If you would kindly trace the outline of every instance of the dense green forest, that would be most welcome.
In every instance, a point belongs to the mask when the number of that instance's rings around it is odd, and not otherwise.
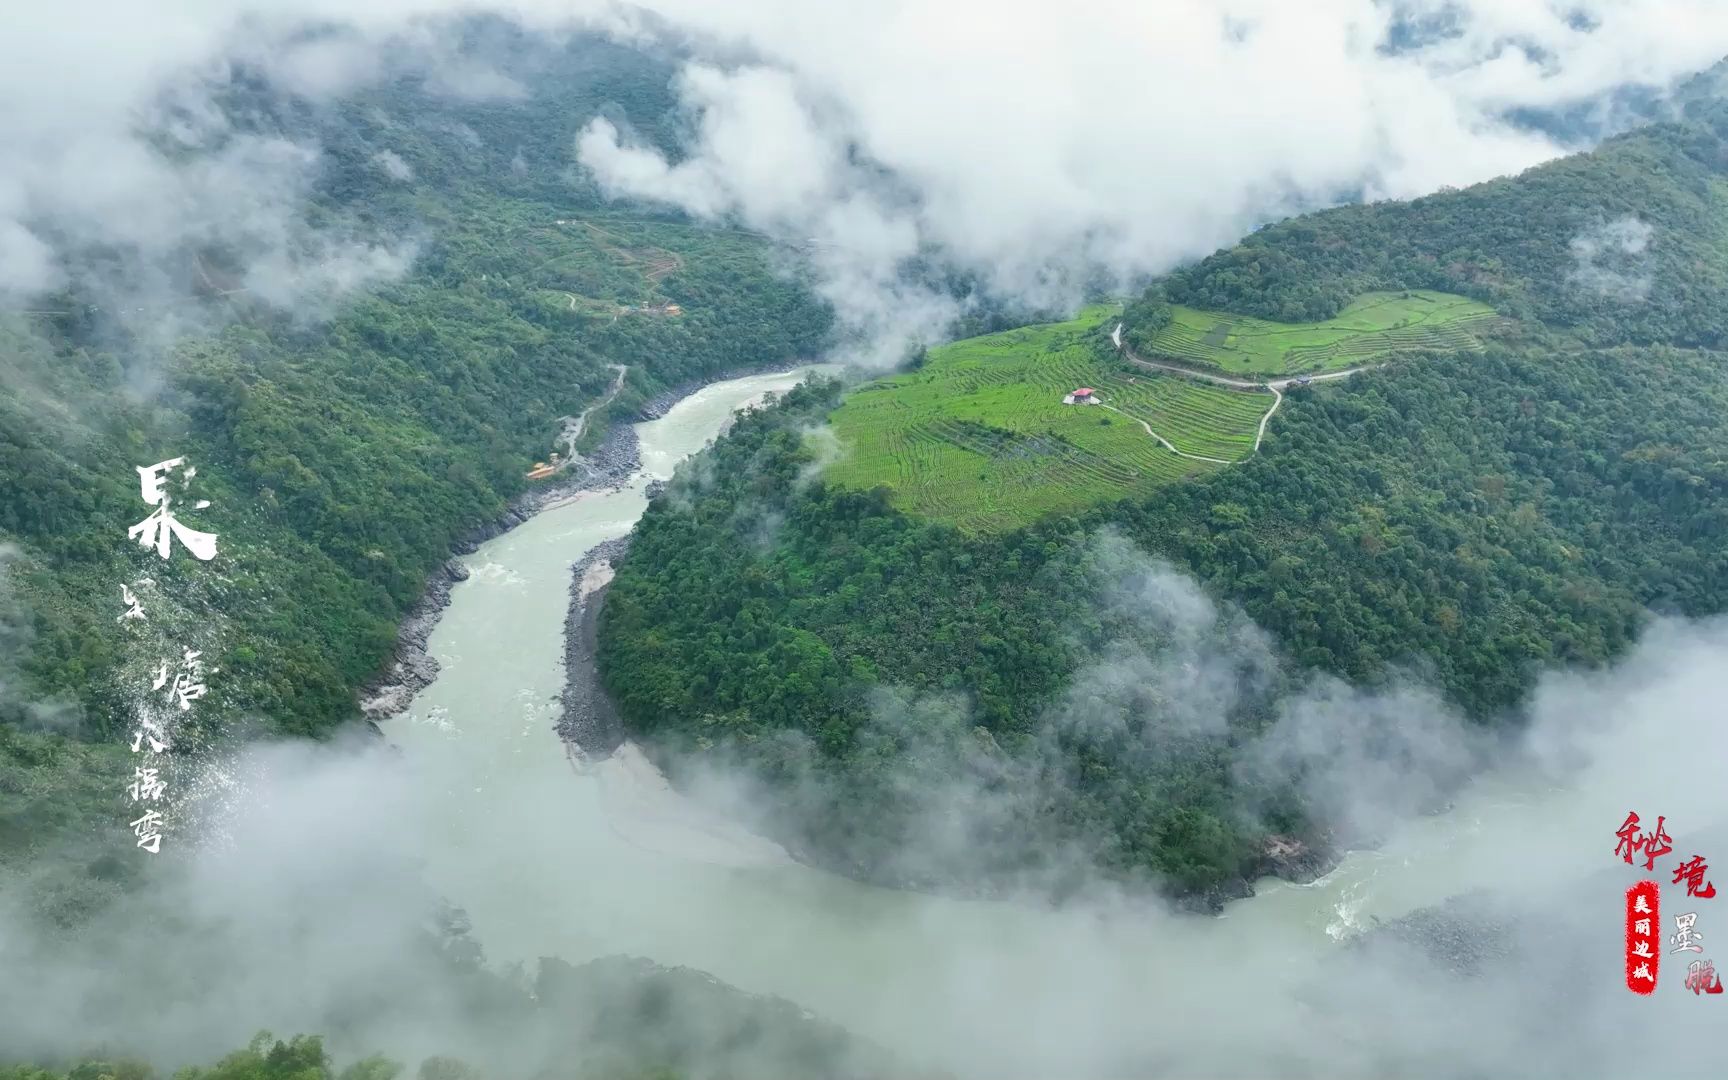
[[[629,724],[677,769],[710,754],[750,768],[788,797],[774,831],[805,855],[857,875],[887,882],[952,885],[1029,875],[1060,885],[1064,874],[1096,863],[1131,878],[1156,870],[1197,891],[1218,884],[1254,856],[1249,839],[1230,827],[1229,764],[1209,739],[1171,740],[1134,754],[1125,733],[1051,721],[1050,709],[1088,656],[1124,641],[1155,649],[1156,631],[1097,602],[1098,561],[1083,541],[1084,524],[1060,519],[1002,536],[970,539],[953,529],[893,511],[881,493],[855,493],[796,483],[812,457],[800,433],[836,403],[837,385],[799,387],[774,411],[750,415],[713,449],[713,466],[684,476],[644,518],[603,609],[600,659],[606,680]],[[958,804],[990,807],[966,836],[923,859],[925,833]],[[1247,731],[1265,721],[1266,689],[1245,698],[1232,722]],[[1270,817],[1294,828],[1300,823],[1285,806],[1267,806]],[[765,541],[763,522],[779,523]]]
[[[504,41],[531,93],[526,100],[479,104],[428,94],[412,79],[319,105],[264,88],[239,71],[221,97],[236,131],[316,142],[325,156],[305,215],[331,229],[373,238],[412,237],[417,256],[402,277],[315,311],[286,313],[237,287],[245,252],[189,247],[178,255],[189,288],[159,307],[122,311],[91,275],[34,305],[39,314],[0,313],[0,633],[0,867],[15,864],[71,835],[123,842],[125,753],[140,640],[203,647],[216,676],[187,733],[324,735],[355,718],[354,690],[391,655],[398,622],[457,539],[498,515],[532,463],[549,452],[562,415],[578,413],[610,387],[617,363],[630,367],[624,389],[588,437],[661,390],[718,372],[813,355],[826,343],[832,317],[760,236],[673,220],[605,202],[571,162],[573,134],[598,111],[630,116],[640,137],[672,143],[671,69],[648,54],[582,38],[561,49]],[[166,563],[128,541],[126,529],[147,514],[134,468],[179,455],[199,469],[193,496],[212,503],[185,520],[220,535],[220,556],[207,565],[181,555]],[[121,625],[121,584],[145,580],[150,623]],[[386,148],[411,170],[406,180],[385,173],[375,159]],[[669,302],[683,309],[675,318],[629,311]],[[69,253],[99,266],[104,252]]]
[[[600,645],[604,676],[632,729],[660,747],[741,762],[779,795],[775,829],[794,844],[854,873],[894,880],[1053,871],[1052,853],[1080,850],[1126,877],[1153,877],[1179,893],[1216,895],[1263,869],[1270,836],[1320,839],[1328,825],[1294,776],[1252,779],[1239,765],[1290,695],[1326,675],[1370,687],[1413,678],[1434,686],[1473,724],[1504,729],[1545,668],[1606,663],[1627,647],[1651,612],[1704,616],[1728,604],[1728,356],[1710,349],[1728,328],[1718,290],[1728,267],[1721,240],[1728,125],[1711,113],[1692,124],[1651,128],[1522,176],[1411,202],[1345,208],[1287,222],[1154,285],[1128,317],[1168,320],[1164,298],[1275,318],[1324,319],[1363,289],[1430,287],[1473,293],[1520,317],[1476,354],[1395,356],[1388,365],[1332,385],[1290,390],[1259,454],[1245,463],[1075,518],[1051,517],[1007,536],[973,537],[893,511],[881,493],[838,493],[809,478],[817,450],[802,434],[835,404],[837,389],[811,389],[742,424],[648,512],[606,604]],[[1134,654],[1169,649],[1171,633],[1108,615],[1112,579],[1098,557],[1101,535],[1171,562],[1272,635],[1281,658],[1275,677],[1249,680],[1218,725],[1201,733],[1180,722],[1182,704],[1132,665]],[[1597,262],[1607,281],[1579,276],[1575,235],[1631,213],[1651,227]],[[959,805],[978,825],[958,855],[909,870],[901,857]],[[1139,696],[1092,689],[1114,670],[1145,683]],[[953,804],[917,794],[945,783],[962,787]],[[1081,723],[1103,697],[1113,724]]]
[[[1512,177],[1407,201],[1348,206],[1295,218],[1258,230],[1240,243],[1169,275],[1131,316],[1154,322],[1164,317],[1153,297],[1289,322],[1332,318],[1364,291],[1426,287],[1473,296],[1506,313],[1572,329],[1586,344],[1657,343],[1715,347],[1724,341],[1721,313],[1728,304],[1728,265],[1720,255],[1728,238],[1728,107],[1718,98],[1690,105],[1688,122],[1653,125],[1610,140],[1592,153],[1561,159]]]

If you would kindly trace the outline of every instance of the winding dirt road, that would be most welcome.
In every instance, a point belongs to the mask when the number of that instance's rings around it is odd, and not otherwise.
[[[610,403],[620,391],[628,370],[626,365],[608,365],[617,375],[609,391],[603,398],[591,405],[574,418],[566,416],[561,418],[565,425],[564,431],[560,434],[557,441],[565,446],[567,452],[564,464],[577,459],[576,444],[583,433],[589,416],[595,411]]]
[[[1256,437],[1250,454],[1257,453],[1262,441],[1269,421],[1281,405],[1283,400],[1283,396],[1279,388],[1268,385],[1275,398],[1273,406],[1265,413],[1258,424]]]

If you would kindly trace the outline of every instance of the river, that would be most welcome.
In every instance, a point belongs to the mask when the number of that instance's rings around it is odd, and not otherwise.
[[[570,565],[596,543],[625,534],[645,508],[644,487],[715,437],[736,408],[794,384],[796,375],[761,375],[715,384],[683,400],[661,419],[639,425],[643,470],[624,491],[588,495],[543,513],[467,557],[472,577],[458,586],[429,646],[442,671],[406,713],[383,726],[421,782],[441,792],[422,859],[433,885],[467,911],[491,962],[528,962],[552,954],[573,962],[620,952],[702,969],[747,990],[783,995],[921,1063],[994,1076],[1117,1075],[1188,1062],[1239,1062],[1243,1043],[1293,1046],[1320,1021],[1293,1000],[1294,991],[1349,930],[1509,877],[1537,849],[1559,870],[1599,866],[1628,803],[1673,815],[1702,811],[1664,785],[1659,754],[1640,773],[1636,754],[1582,772],[1563,787],[1517,776],[1490,776],[1461,796],[1452,812],[1395,827],[1377,850],[1349,855],[1335,872],[1307,887],[1271,881],[1218,918],[1169,915],[1150,902],[1127,901],[1056,910],[1016,903],[954,900],[868,887],[793,863],[776,847],[675,796],[633,746],[595,767],[573,759],[553,731],[562,676],[562,632]]]

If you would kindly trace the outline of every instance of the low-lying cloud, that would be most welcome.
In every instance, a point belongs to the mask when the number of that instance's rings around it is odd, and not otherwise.
[[[392,179],[405,182],[413,179],[414,173],[412,168],[399,154],[389,150],[382,150],[373,155],[373,163]]]
[[[400,272],[412,253],[375,239],[316,240],[299,204],[322,148],[246,137],[215,102],[245,65],[249,88],[321,102],[409,75],[431,95],[504,104],[532,93],[528,80],[460,43],[466,15],[501,14],[553,46],[579,31],[672,47],[686,57],[676,88],[688,113],[689,143],[670,158],[605,118],[586,126],[570,152],[610,193],[740,222],[802,246],[864,359],[897,360],[907,342],[936,339],[964,302],[919,282],[933,265],[975,281],[987,295],[1031,307],[1070,304],[1089,282],[1122,285],[1228,242],[1254,223],[1338,200],[1412,195],[1522,169],[1568,148],[1507,118],[1517,110],[1577,107],[1632,85],[1657,94],[1728,53],[1728,12],[1708,0],[1584,0],[1564,7],[1536,0],[1330,0],[1298,7],[1266,0],[1190,0],[1158,5],[1092,0],[1059,13],[1033,2],[905,4],[890,0],[818,9],[785,0],[720,5],[678,0],[621,6],[607,2],[392,0],[360,9],[326,0],[179,1],[166,7],[41,8],[22,15],[0,46],[0,96],[19,103],[0,123],[0,292],[12,308],[80,273],[73,252],[102,244],[130,253],[122,277],[160,276],[165,245],[230,243],[261,266],[251,287],[272,305],[363,286]],[[406,180],[384,154],[379,167]]]
[[[1067,689],[1039,715],[1032,735],[1006,749],[979,722],[966,694],[879,686],[867,704],[868,717],[847,752],[854,774],[840,787],[809,734],[777,729],[775,751],[756,755],[798,778],[771,796],[730,764],[674,758],[679,782],[729,815],[743,815],[778,837],[797,836],[804,822],[874,800],[906,841],[884,851],[880,837],[841,837],[837,862],[885,882],[968,889],[982,879],[993,892],[1044,897],[1071,892],[1117,849],[1143,839],[1109,834],[1112,827],[1144,828],[1141,818],[1079,810],[1080,805],[1124,797],[1123,790],[1184,791],[1194,801],[1213,758],[1228,758],[1228,815],[1248,832],[1281,833],[1290,797],[1298,800],[1315,834],[1341,850],[1377,845],[1406,825],[1448,810],[1473,777],[1501,766],[1539,778],[1569,777],[1586,763],[1606,761],[1594,747],[1612,736],[1618,712],[1643,714],[1666,678],[1688,702],[1686,724],[1704,724],[1702,674],[1728,654],[1728,624],[1653,623],[1645,644],[1610,672],[1552,672],[1542,680],[1522,730],[1474,723],[1416,672],[1393,672],[1373,686],[1359,686],[1290,663],[1269,635],[1231,604],[1213,599],[1193,577],[1106,530],[1085,549],[1083,579],[1097,590]],[[1694,819],[1714,820],[1728,805],[1723,799],[1694,811]],[[1076,813],[1090,821],[1084,836],[1070,827]],[[1090,762],[1108,762],[1103,780]]]
[[[1330,1],[1296,6],[1255,0],[1187,0],[1162,5],[1085,3],[1057,14],[1035,3],[862,4],[819,12],[771,1],[694,14],[681,4],[654,5],[673,27],[700,33],[678,86],[696,132],[684,156],[672,160],[597,120],[578,139],[578,156],[610,192],[672,204],[700,217],[727,217],[808,245],[842,321],[860,332],[864,358],[900,355],[881,334],[906,342],[933,337],[955,310],[953,302],[906,286],[902,268],[925,254],[974,274],[988,292],[1035,306],[1071,305],[1097,273],[1120,286],[1227,243],[1258,222],[1353,198],[1405,197],[1520,170],[1566,148],[1507,119],[1512,110],[1570,106],[1631,83],[1659,90],[1728,53],[1728,16],[1709,3],[1588,4]]]
[[[1728,750],[1714,704],[1728,649],[1728,621],[1657,621],[1634,651],[1610,669],[1549,674],[1531,702],[1529,733],[1506,744],[1486,778],[1453,791],[1458,756],[1477,747],[1443,706],[1417,689],[1355,690],[1324,681],[1296,694],[1261,741],[1311,772],[1312,789],[1380,826],[1382,850],[1353,856],[1335,881],[1304,889],[1276,886],[1214,919],[1173,915],[1154,900],[1092,882],[1067,903],[982,903],[861,888],[819,873],[757,860],[747,872],[702,860],[716,833],[691,807],[673,814],[645,776],[602,768],[600,777],[572,775],[544,730],[551,767],[494,774],[460,745],[413,739],[405,756],[371,745],[257,747],[230,770],[245,795],[230,804],[224,841],[165,855],[159,882],[78,940],[37,937],[10,910],[0,911],[0,1046],[39,1055],[106,1043],[175,1064],[236,1046],[256,1028],[329,1031],[344,1056],[379,1048],[403,1058],[454,1052],[507,1076],[538,1047],[510,1047],[472,1018],[475,1001],[416,945],[439,907],[421,867],[431,870],[457,904],[477,904],[477,940],[500,959],[624,951],[703,968],[754,991],[779,993],[954,1076],[1460,1076],[1541,1061],[1556,1075],[1605,1076],[1642,1065],[1688,1076],[1710,1014],[1658,1001],[1667,1038],[1631,1046],[1620,1039],[1642,1016],[1609,961],[1620,882],[1611,833],[1628,808],[1666,815],[1680,847],[1712,854],[1710,828],[1728,820],[1721,788],[1675,764],[1719,760]],[[1170,569],[1107,541],[1094,557],[1121,570],[1101,596],[1105,616],[1157,630],[1178,660],[1144,650],[1142,698],[1127,698],[1127,682],[1059,703],[1048,722],[1096,725],[1195,695],[1232,709],[1231,689],[1208,675],[1262,662],[1259,634]],[[874,732],[891,758],[910,740],[967,747],[972,780],[957,784],[945,767],[904,767],[902,794],[929,809],[928,828],[908,842],[907,858],[933,859],[1008,821],[1026,783],[1063,783],[1061,769],[1025,770],[974,733],[961,701],[883,691]],[[1467,978],[1454,973],[1445,932],[1338,946],[1325,931],[1337,905],[1386,918],[1478,888],[1497,917],[1457,931],[1503,957]],[[1400,785],[1447,792],[1459,809],[1423,817]],[[455,727],[487,727],[483,717],[454,711]],[[632,846],[637,835],[660,836],[659,854]],[[1053,853],[1052,864],[1074,869],[1073,851]],[[464,794],[504,784],[507,795]],[[1174,711],[1178,727],[1204,720]]]
[[[1583,230],[1569,242],[1574,265],[1566,276],[1569,282],[1584,292],[1624,303],[1634,303],[1647,299],[1652,285],[1653,271],[1650,248],[1654,227],[1636,217],[1626,216]]]

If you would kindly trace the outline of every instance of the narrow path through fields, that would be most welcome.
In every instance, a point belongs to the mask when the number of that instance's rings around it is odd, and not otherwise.
[[[1379,364],[1368,364],[1307,376],[1291,376],[1261,381],[1246,380],[1202,371],[1174,364],[1140,359],[1125,343],[1122,336],[1124,324],[1118,321],[1110,335],[1113,345],[1129,362],[1147,369],[1165,372],[1192,379],[1239,389],[1265,389],[1274,395],[1274,403],[1260,420],[1251,454],[1257,452],[1263,440],[1268,423],[1284,401],[1282,391],[1306,379],[1306,384],[1344,378],[1359,372],[1383,366]],[[1180,451],[1154,432],[1144,421],[1139,421],[1151,435],[1173,451],[1186,457],[1198,457]],[[1217,462],[1221,459],[1200,457],[1199,460]]]
[[[1283,398],[1282,393],[1275,387],[1268,387],[1275,398],[1274,405],[1264,414],[1259,423],[1255,439],[1251,453],[1257,452],[1263,439],[1268,422],[1281,405]]]
[[[1102,407],[1127,417],[1142,426],[1146,433],[1162,444],[1167,449],[1179,456],[1192,459],[1228,465],[1234,463],[1229,460],[1191,454],[1180,450],[1153,429],[1148,422],[1125,412],[1113,406],[1101,403]]]

